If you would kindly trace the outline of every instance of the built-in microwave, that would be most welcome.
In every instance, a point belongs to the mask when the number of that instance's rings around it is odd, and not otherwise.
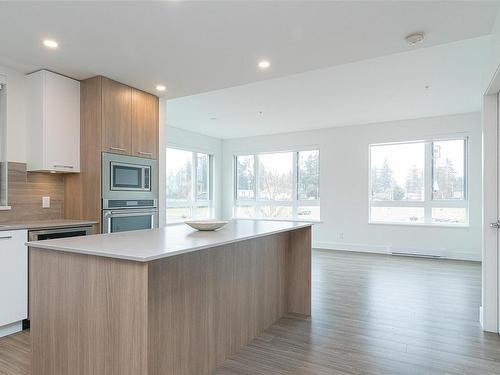
[[[115,205],[121,202],[129,202],[134,201],[135,208],[144,207],[157,207],[157,161],[151,159],[107,153],[102,153],[102,185],[103,209],[130,208],[130,204],[124,204],[123,207]],[[148,203],[143,205],[143,202]]]
[[[151,191],[151,166],[147,165],[137,165],[112,161],[110,164],[110,190],[115,191]]]

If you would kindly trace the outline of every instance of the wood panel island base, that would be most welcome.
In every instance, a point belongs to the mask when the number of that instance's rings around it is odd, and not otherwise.
[[[308,223],[234,221],[220,231],[207,233],[196,232],[181,225],[153,230],[118,233],[30,243],[32,375],[124,375],[209,374],[228,357],[236,352],[286,313],[311,314],[311,227]]]

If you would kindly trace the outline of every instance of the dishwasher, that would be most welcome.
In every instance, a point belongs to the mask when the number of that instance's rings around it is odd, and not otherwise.
[[[34,230],[28,230],[28,242],[63,238],[84,236],[92,234],[93,230],[93,226],[76,226],[78,227],[55,228],[50,229]],[[30,314],[29,291],[29,286],[30,280],[29,273],[29,250],[28,252],[28,319],[23,320],[23,329],[28,329],[30,326]]]
[[[35,230],[30,230],[28,233],[28,239],[31,243],[31,241],[38,241],[45,240],[62,238],[83,236],[88,235],[92,233],[92,226],[84,226],[82,227],[59,228],[55,229]]]

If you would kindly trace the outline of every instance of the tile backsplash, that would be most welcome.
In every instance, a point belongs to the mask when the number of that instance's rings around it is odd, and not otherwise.
[[[55,220],[64,218],[64,176],[61,174],[56,174],[32,172],[27,172],[25,163],[8,162],[8,203],[13,209],[6,211],[0,211],[0,223],[37,221],[42,220]],[[51,208],[42,208],[42,196],[50,196]]]

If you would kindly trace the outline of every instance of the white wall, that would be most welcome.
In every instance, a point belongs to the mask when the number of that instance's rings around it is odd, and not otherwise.
[[[490,86],[497,70],[500,69],[500,8],[497,15],[496,21],[493,28],[489,43],[490,43],[489,54],[484,71],[483,81],[484,87],[484,92]]]
[[[26,162],[26,123],[25,96],[24,74],[6,67],[0,66],[0,75],[5,76],[7,92],[7,160],[15,162]]]
[[[445,255],[451,258],[477,260],[481,260],[481,120],[480,113],[458,115],[335,128],[257,137],[223,140],[223,217],[228,218],[232,216],[233,182],[232,156],[236,153],[287,150],[309,146],[320,146],[320,167],[321,217],[322,223],[315,225],[313,232],[314,245],[323,248],[382,252],[393,251],[431,251]],[[400,141],[450,135],[459,132],[469,135],[469,172],[470,228],[425,227],[394,225],[368,224],[368,145],[374,143]],[[343,240],[338,234],[343,232]]]
[[[207,153],[213,155],[213,187],[214,211],[216,219],[222,217],[222,201],[221,197],[222,187],[222,140],[211,137],[169,126],[166,120],[167,105],[165,100],[160,101],[160,172],[160,191],[159,204],[160,212],[165,213],[165,195],[161,192],[165,192],[165,166],[168,161],[166,158],[166,147],[174,147]],[[165,225],[165,220],[164,215],[160,215],[160,225]]]

